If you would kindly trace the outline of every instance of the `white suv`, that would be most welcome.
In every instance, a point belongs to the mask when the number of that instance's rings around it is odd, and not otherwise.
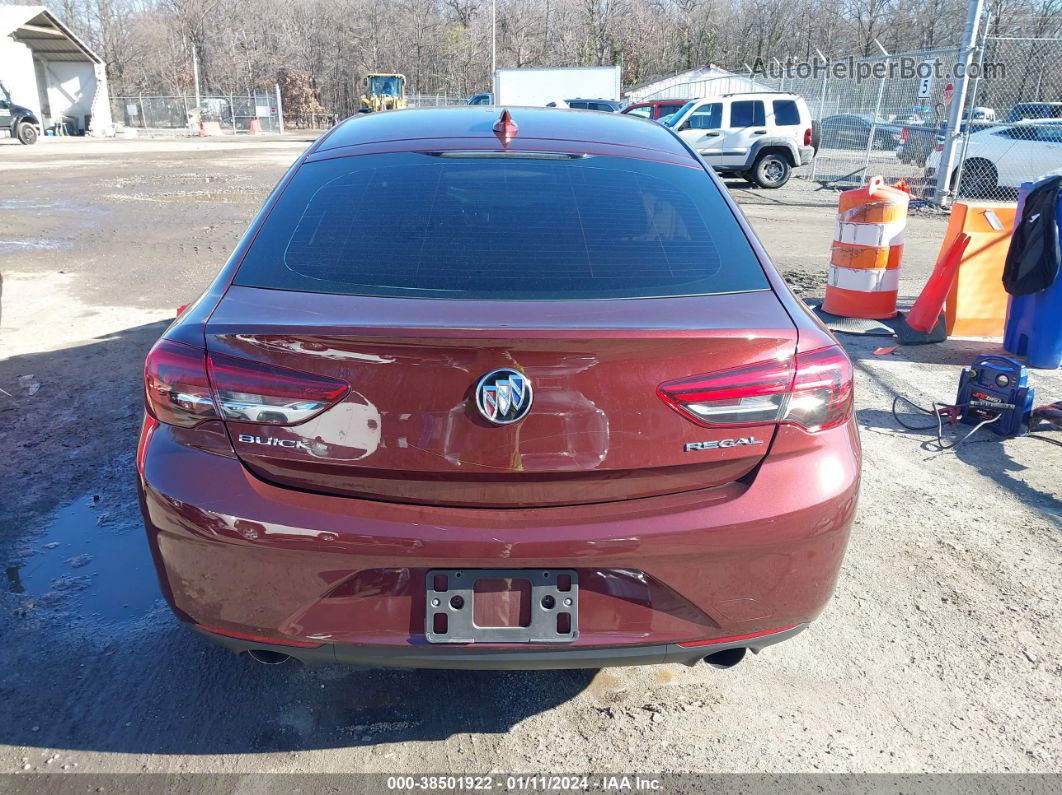
[[[739,175],[763,188],[779,188],[787,182],[793,168],[805,165],[814,157],[814,130],[810,112],[803,98],[796,94],[781,92],[748,92],[723,95],[690,101],[665,122],[719,173]]]

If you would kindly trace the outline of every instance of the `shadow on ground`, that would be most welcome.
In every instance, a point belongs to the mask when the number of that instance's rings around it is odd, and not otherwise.
[[[463,732],[505,732],[521,720],[570,700],[589,685],[593,671],[477,672],[358,670],[342,666],[304,667],[295,662],[266,667],[217,648],[180,625],[158,598],[136,504],[134,454],[141,413],[142,362],[165,322],[130,329],[69,349],[6,359],[0,365],[0,425],[11,454],[6,462],[13,477],[0,478],[0,559],[9,575],[0,594],[0,696],[4,717],[0,724],[0,744],[129,753],[201,754],[279,751],[436,739]],[[57,579],[34,591],[33,584],[50,556]],[[18,376],[32,373],[42,386],[34,395],[19,387]]]

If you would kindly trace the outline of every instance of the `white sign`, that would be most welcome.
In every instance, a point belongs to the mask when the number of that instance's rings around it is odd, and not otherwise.
[[[139,116],[137,103],[128,103],[126,106],[127,115],[132,116]]]
[[[919,76],[919,88],[917,97],[919,100],[928,99],[931,95],[933,84],[933,75],[936,62],[935,59],[926,59],[922,64],[918,72]]]
[[[257,117],[261,118],[265,117],[267,118],[271,115],[269,106],[257,105],[256,108],[256,113]]]

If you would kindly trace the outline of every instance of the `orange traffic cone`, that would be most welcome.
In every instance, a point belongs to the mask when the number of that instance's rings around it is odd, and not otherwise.
[[[257,118],[250,118],[248,130],[249,134],[257,134],[261,133],[261,126]]]
[[[971,240],[969,235],[962,233],[957,236],[945,254],[937,263],[925,286],[905,319],[908,326],[919,332],[928,333],[936,326],[947,297],[959,269],[965,251]]]

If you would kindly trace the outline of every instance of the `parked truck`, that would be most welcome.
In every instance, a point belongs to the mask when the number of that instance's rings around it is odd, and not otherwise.
[[[0,131],[7,130],[11,138],[15,138],[23,144],[30,145],[35,144],[41,132],[41,125],[39,120],[30,109],[12,102],[11,97],[3,83],[0,81]]]
[[[609,100],[620,100],[621,68],[617,66],[596,67],[542,68],[504,68],[496,70],[494,77],[493,104],[502,105],[546,106],[550,103],[573,97]]]

